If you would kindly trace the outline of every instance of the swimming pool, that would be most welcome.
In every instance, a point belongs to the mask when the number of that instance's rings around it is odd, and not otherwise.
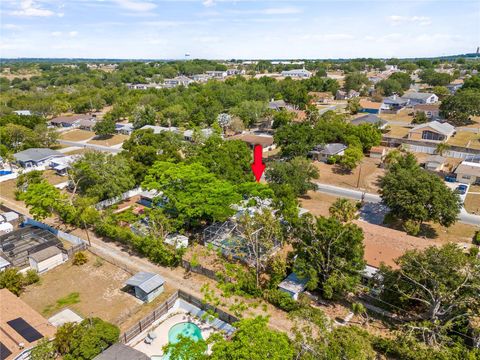
[[[195,324],[191,322],[182,322],[178,323],[171,327],[168,333],[168,337],[169,343],[176,344],[179,340],[180,335],[187,337],[195,341],[203,340],[202,334],[200,328]],[[170,354],[166,353],[162,356],[152,356],[151,359],[154,360],[169,360],[169,355]]]
[[[187,337],[196,341],[203,339],[200,328],[195,324],[191,322],[183,322],[175,325],[170,328],[168,335],[169,342],[174,344],[178,342],[180,335]]]
[[[12,171],[6,170],[0,170],[0,176],[12,174]]]

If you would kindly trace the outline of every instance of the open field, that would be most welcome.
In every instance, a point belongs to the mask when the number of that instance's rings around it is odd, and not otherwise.
[[[313,191],[309,191],[305,196],[300,198],[301,207],[308,209],[312,215],[317,216],[329,216],[329,209],[332,204],[337,200],[337,197],[335,196]]]
[[[390,130],[385,134],[386,136],[398,138],[404,138],[407,136],[410,129],[410,128],[405,127],[396,125],[389,125]]]
[[[58,137],[63,140],[74,141],[84,141],[89,139],[95,136],[95,133],[90,131],[78,129],[76,129],[63,133]]]
[[[461,132],[457,132],[454,136],[450,138],[447,142],[449,145],[467,147],[476,149],[480,149],[480,135],[471,132],[465,131],[464,132],[460,131]]]
[[[104,146],[110,146],[117,145],[123,142],[129,138],[129,136],[120,134],[116,134],[109,138],[105,139],[97,140],[93,139],[87,142],[89,144],[99,145]]]
[[[7,199],[19,204],[19,205],[23,205],[23,202],[17,201],[15,199],[15,194],[16,183],[16,179],[12,179],[12,180],[5,181],[0,183],[0,196]]]
[[[357,188],[357,181],[358,183],[358,188],[362,189],[366,191],[375,193],[378,192],[378,181],[385,173],[384,169],[378,168],[379,160],[365,157],[359,166],[350,173],[339,172],[337,167],[335,165],[331,165],[321,162],[313,162],[319,171],[320,175],[318,181],[322,183],[344,187],[353,188]]]
[[[116,324],[125,316],[141,308],[141,302],[131,295],[121,290],[124,283],[131,275],[125,271],[105,261],[96,262],[96,257],[87,252],[89,260],[85,265],[76,266],[70,261],[42,275],[40,283],[28,287],[21,296],[23,300],[47,318],[65,307],[69,307],[83,317],[96,316]],[[71,295],[77,293],[79,295]]]

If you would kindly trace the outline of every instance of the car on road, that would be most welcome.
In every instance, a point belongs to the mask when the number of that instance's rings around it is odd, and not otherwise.
[[[455,193],[456,192],[461,195],[465,195],[468,189],[468,186],[466,185],[460,185],[455,189]]]

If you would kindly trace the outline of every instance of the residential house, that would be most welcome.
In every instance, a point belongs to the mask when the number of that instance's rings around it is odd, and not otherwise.
[[[92,131],[97,122],[96,119],[92,118],[93,119],[81,119],[78,124],[78,127],[83,130]]]
[[[71,156],[66,156],[55,158],[52,159],[49,165],[52,169],[56,171],[57,174],[63,176],[67,175],[68,168],[69,170],[70,168],[72,163],[76,161],[79,157],[78,155],[69,155]]]
[[[392,95],[392,96],[384,98],[380,109],[380,113],[384,112],[385,113],[397,113],[401,110],[405,108],[409,103],[409,100],[398,96],[399,95]]]
[[[12,112],[14,113],[14,114],[22,116],[31,116],[32,114],[30,110],[17,110]]]
[[[373,146],[370,150],[369,156],[372,158],[383,160],[387,152],[385,147],[381,146]]]
[[[206,71],[205,73],[212,78],[221,80],[226,78],[228,74],[227,75],[227,71]]]
[[[214,131],[212,128],[207,128],[199,130],[199,134],[206,139],[213,135]],[[183,134],[184,140],[189,141],[191,141],[190,142],[194,140],[194,136],[195,132],[194,130],[187,130],[183,132]]]
[[[457,175],[457,181],[462,183],[473,184],[480,184],[480,155],[475,155],[477,156],[472,156],[467,158],[460,164],[459,164],[455,170],[455,174]]]
[[[52,325],[41,315],[21,299],[6,289],[0,289],[0,353],[1,360],[28,359],[31,349],[35,347],[41,339],[45,338],[49,339],[53,339],[57,329]]]
[[[196,74],[191,76],[191,78],[196,82],[203,83],[207,82],[210,78],[210,76],[206,74]]]
[[[335,156],[343,156],[344,152],[347,148],[347,146],[343,144],[339,143],[329,143],[331,144],[319,145],[315,146],[313,150],[308,153],[311,158],[318,161],[326,162],[330,159]]]
[[[227,69],[227,75],[230,76],[243,75],[245,74],[245,70],[241,69],[237,69],[233,68],[231,69]]]
[[[360,93],[354,90],[351,90],[347,92],[346,91],[338,90],[337,91],[335,97],[336,100],[348,100],[360,96]]]
[[[21,166],[25,168],[29,167],[42,166],[47,165],[52,159],[65,156],[64,154],[58,151],[47,148],[31,148],[26,150],[18,152],[13,155],[17,163]]]
[[[461,79],[457,79],[453,81],[448,85],[446,86],[448,90],[449,90],[451,94],[455,94],[460,88],[462,88],[464,81]]]
[[[438,102],[439,100],[438,96],[432,93],[414,92],[407,92],[401,97],[404,99],[408,99],[409,101],[409,105],[412,106],[419,104],[433,104]]]
[[[267,152],[276,148],[275,147],[273,136],[269,135],[258,135],[254,134],[245,133],[243,134],[235,135],[226,139],[229,140],[240,140],[246,143],[253,149],[256,144],[262,146],[263,152]]]
[[[311,103],[319,105],[323,104],[327,104],[333,101],[334,97],[331,92],[309,92],[308,94],[311,98]]]
[[[279,111],[286,108],[287,106],[286,102],[283,100],[275,100],[273,99],[269,102],[268,107],[269,109]]]
[[[382,103],[378,102],[373,102],[365,99],[361,99],[359,102],[361,108],[360,112],[374,114],[379,114]]]
[[[124,344],[120,342],[117,342],[112,345],[103,351],[98,355],[93,360],[150,360],[151,358],[142,352]]]
[[[298,300],[298,296],[305,290],[307,285],[308,279],[303,279],[299,278],[296,274],[292,272],[278,285],[279,290],[284,292],[291,296],[294,300]]]
[[[140,199],[139,199],[138,203],[144,206],[151,208],[153,207],[153,203],[156,197],[157,199],[161,194],[161,193],[155,190],[149,190],[147,191],[142,191],[139,195]]]
[[[83,114],[76,114],[78,115],[66,116],[62,116],[54,118],[50,120],[50,124],[54,126],[61,127],[77,127],[79,124],[81,120],[91,120],[92,116],[91,115]]]
[[[436,142],[440,142],[447,141],[455,132],[455,127],[447,123],[441,123],[437,121],[433,121],[427,123],[421,124],[416,126],[408,132],[408,139],[413,140],[419,140]]]
[[[388,126],[388,122],[374,114],[369,114],[367,115],[361,116],[350,121],[351,124],[356,126],[364,124],[370,124],[376,126],[380,129],[384,129]]]
[[[179,86],[183,86],[188,87],[188,85],[195,81],[183,75],[182,76],[178,76],[172,79],[165,79],[163,85],[167,88],[171,88]]]
[[[444,168],[446,160],[447,159],[442,156],[438,155],[430,155],[425,161],[425,168],[426,170],[435,171],[442,171]]]
[[[137,298],[145,302],[150,302],[154,299],[164,291],[164,286],[165,280],[159,275],[154,273],[144,272],[139,272],[126,281],[126,285],[132,287]]]
[[[52,269],[57,266],[65,262],[68,258],[67,254],[64,254],[58,247],[54,246],[50,246],[34,253],[29,254],[28,258],[30,266],[30,268],[34,270],[38,273],[42,273]]]
[[[139,129],[143,130],[148,129],[152,129],[154,133],[154,134],[158,134],[162,132],[169,131],[176,133],[179,133],[179,129],[176,127],[167,127],[151,125],[146,125]]]
[[[414,112],[415,114],[420,112],[424,113],[429,120],[438,120],[440,117],[440,106],[437,104],[418,104],[414,106]]]
[[[131,123],[116,123],[115,126],[115,131],[118,133],[126,135],[131,135],[131,134],[134,130],[133,124]]]
[[[281,75],[284,77],[299,78],[310,78],[312,75],[313,74],[309,71],[305,69],[293,69],[295,70],[290,70],[282,71]]]

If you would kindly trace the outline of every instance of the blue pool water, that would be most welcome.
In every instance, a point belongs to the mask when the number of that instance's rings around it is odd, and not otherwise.
[[[179,340],[179,336],[181,335],[189,338],[195,341],[203,340],[200,328],[196,324],[189,322],[183,322],[175,325],[170,328],[168,335],[169,343],[176,344]],[[162,360],[169,360],[169,355],[167,352],[162,358]]]
[[[12,174],[12,171],[6,170],[0,170],[0,176]]]

